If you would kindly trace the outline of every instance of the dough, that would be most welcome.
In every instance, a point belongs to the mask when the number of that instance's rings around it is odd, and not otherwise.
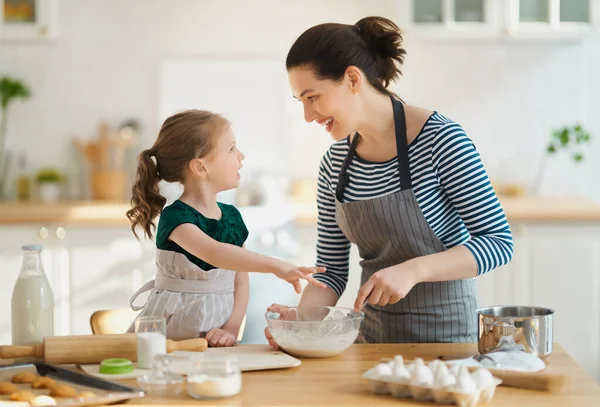
[[[9,394],[14,393],[18,391],[18,387],[14,384],[9,382],[0,382],[0,394]]]
[[[11,394],[10,399],[14,401],[28,401],[28,402],[36,398],[36,396],[34,393],[27,391],[21,391]]]
[[[69,386],[64,384],[57,384],[51,388],[50,395],[50,396],[57,397],[69,398],[78,396],[77,395],[77,390],[72,387]]]
[[[44,389],[49,389],[53,387],[56,383],[56,381],[48,377],[40,377],[32,383],[32,388],[37,389],[46,388]]]
[[[12,382],[22,384],[26,383],[33,383],[39,377],[37,374],[30,372],[21,372],[12,377]]]

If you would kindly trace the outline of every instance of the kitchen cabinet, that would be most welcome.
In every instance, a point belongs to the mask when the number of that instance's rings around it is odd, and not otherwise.
[[[600,223],[552,223],[548,222],[530,223],[524,222],[511,225],[515,241],[515,250],[512,262],[489,273],[477,278],[481,306],[502,305],[527,305],[551,308],[555,310],[554,337],[591,376],[600,382]]]
[[[600,0],[439,0],[401,0],[399,4],[399,13],[398,22],[410,38],[432,40],[474,40],[489,39],[514,41],[573,40],[582,38],[586,35],[599,31],[600,19]]]
[[[453,39],[496,38],[501,34],[501,25],[500,14],[501,4],[495,0],[400,0],[399,26],[407,32],[409,37],[420,39]]]

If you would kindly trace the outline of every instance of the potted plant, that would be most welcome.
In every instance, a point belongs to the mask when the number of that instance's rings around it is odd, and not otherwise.
[[[551,135],[551,139],[546,148],[546,153],[541,160],[535,180],[532,188],[536,196],[541,185],[547,159],[551,156],[558,154],[561,150],[570,152],[571,157],[576,164],[583,162],[584,158],[582,147],[584,144],[590,142],[592,136],[579,124],[572,126],[567,126],[554,130]]]
[[[39,191],[39,196],[41,201],[48,202],[54,202],[59,200],[61,191],[61,185],[63,178],[61,174],[57,170],[51,169],[41,169],[36,175],[36,181],[38,185]]]
[[[8,126],[8,108],[11,103],[19,98],[24,100],[30,97],[30,91],[26,84],[16,79],[4,76],[6,77],[0,77],[0,196],[2,193],[8,167],[7,162],[7,155],[5,149],[5,143]]]

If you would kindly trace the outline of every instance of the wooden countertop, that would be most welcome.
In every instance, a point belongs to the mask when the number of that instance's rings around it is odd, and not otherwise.
[[[589,199],[563,198],[507,197],[503,196],[499,196],[500,202],[510,223],[523,222],[531,222],[535,223],[542,222],[600,222],[600,202],[595,202]],[[309,203],[298,204],[298,220],[303,223],[315,223],[317,216],[316,204]]]
[[[96,225],[119,226],[129,226],[129,222],[125,214],[130,207],[129,202],[75,201],[68,201],[56,203],[0,201],[0,225],[54,224],[62,226],[73,225],[92,226]],[[510,222],[600,222],[600,204],[586,199],[564,198],[520,198],[500,197],[501,203]],[[297,222],[305,224],[315,224],[317,219],[316,202],[293,202]]]
[[[192,398],[186,393],[178,398],[145,398],[129,401],[127,405],[134,404],[149,405],[153,404],[174,405],[193,404],[206,405],[253,406],[378,406],[391,405],[414,406],[437,405],[433,403],[416,402],[409,399],[400,401],[390,396],[378,396],[371,393],[367,383],[361,376],[368,369],[373,366],[383,357],[392,357],[397,354],[402,354],[406,360],[421,357],[428,360],[441,356],[467,357],[478,353],[476,344],[369,344],[367,345],[354,345],[341,355],[333,358],[321,359],[303,359],[301,366],[295,368],[243,373],[241,393],[232,398],[203,402]],[[559,345],[555,345],[554,352],[545,371],[570,375],[571,383],[559,394],[499,386],[489,406],[548,406],[565,407],[569,406],[588,407],[600,406],[600,386],[576,364],[573,360]],[[135,380],[121,380],[122,383],[135,386]]]

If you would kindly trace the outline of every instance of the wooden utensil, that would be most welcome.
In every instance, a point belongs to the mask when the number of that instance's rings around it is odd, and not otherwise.
[[[130,333],[126,334],[96,335],[64,336],[58,336],[44,337],[44,343],[30,346],[16,346],[10,345],[0,346],[0,359],[12,359],[22,357],[33,357],[43,359],[48,363],[61,364],[85,364],[98,363],[107,358],[126,358],[132,361],[137,361],[137,352],[136,347],[137,343],[136,334]],[[179,341],[167,340],[167,352],[180,351],[205,351],[208,346],[206,339],[202,338],[191,339]]]
[[[540,372],[522,372],[518,371],[489,368],[485,367],[494,376],[502,380],[501,386],[513,387],[518,388],[536,390],[547,391],[553,393],[561,392],[564,387],[570,383],[570,377],[565,375]],[[469,366],[468,369],[471,373],[482,367],[473,366]],[[407,360],[406,364],[415,362]],[[386,359],[387,362],[392,359]]]

